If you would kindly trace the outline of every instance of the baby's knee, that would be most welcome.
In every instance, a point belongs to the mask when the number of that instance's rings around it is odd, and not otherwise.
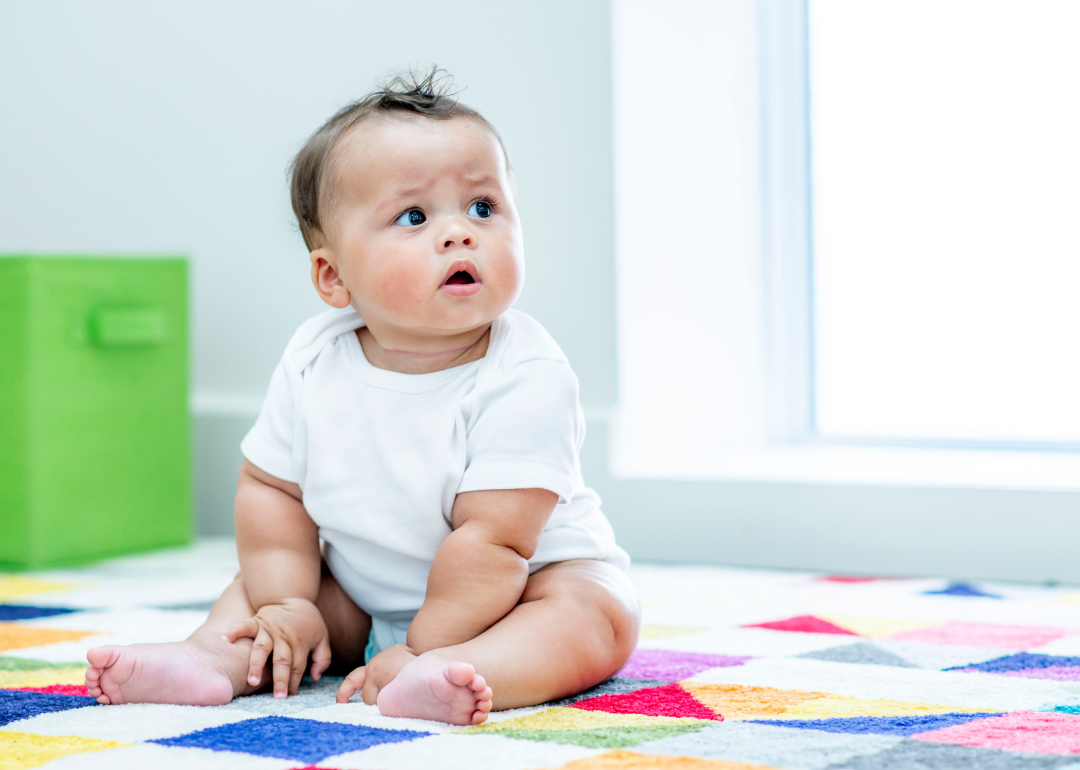
[[[565,598],[585,608],[596,618],[596,636],[594,649],[616,670],[624,665],[636,647],[640,631],[640,606],[632,585],[625,573],[612,568],[609,575],[606,570],[594,579],[577,581],[571,586],[570,595]]]
[[[629,579],[623,574],[626,585],[604,591],[597,601],[612,630],[614,653],[620,668],[629,658],[636,647],[640,634],[641,616],[640,605]]]

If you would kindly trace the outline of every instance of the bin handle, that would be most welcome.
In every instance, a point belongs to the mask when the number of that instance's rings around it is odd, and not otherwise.
[[[169,339],[168,319],[164,309],[149,307],[125,307],[113,306],[95,308],[89,315],[89,336],[92,343],[99,347],[134,347],[160,345]]]

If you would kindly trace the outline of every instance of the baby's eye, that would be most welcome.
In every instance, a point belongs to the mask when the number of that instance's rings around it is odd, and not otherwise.
[[[394,222],[395,225],[410,226],[418,226],[426,221],[426,217],[420,209],[413,208],[403,212]]]
[[[492,205],[488,201],[482,200],[478,200],[471,205],[467,212],[467,215],[478,218],[489,218],[493,213]]]

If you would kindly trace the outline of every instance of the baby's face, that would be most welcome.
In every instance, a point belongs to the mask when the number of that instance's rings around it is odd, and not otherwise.
[[[468,119],[438,120],[411,118],[378,118],[360,125],[341,140],[334,165],[334,194],[324,232],[325,243],[311,255],[314,266],[320,253],[335,268],[350,302],[377,336],[380,331],[411,336],[444,336],[484,326],[510,307],[520,291],[523,279],[522,237],[505,157],[498,141],[486,127]]]

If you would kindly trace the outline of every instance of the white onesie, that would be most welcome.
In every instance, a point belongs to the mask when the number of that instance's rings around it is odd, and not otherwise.
[[[532,572],[551,562],[582,558],[605,560],[626,570],[630,559],[616,543],[597,494],[583,484],[578,455],[585,434],[576,378],[561,350],[538,322],[521,312],[511,310],[493,321],[487,355],[478,361],[430,374],[409,375],[376,368],[367,361],[355,332],[364,322],[352,308],[324,312],[302,324],[290,342],[273,376],[259,419],[240,445],[244,456],[262,470],[301,487],[306,510],[318,526],[329,568],[349,596],[373,617],[372,652],[403,641],[409,624],[424,600],[428,572],[439,545],[451,532],[451,510],[458,492],[544,487],[560,497],[529,566]]]

